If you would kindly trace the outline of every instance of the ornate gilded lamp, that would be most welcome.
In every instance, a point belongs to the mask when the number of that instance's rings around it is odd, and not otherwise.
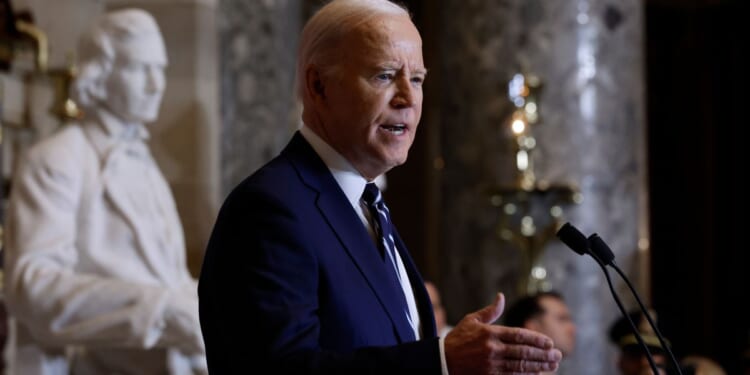
[[[501,241],[515,245],[522,253],[522,275],[518,281],[518,293],[522,295],[549,289],[546,270],[539,262],[544,250],[550,239],[554,238],[558,227],[562,224],[563,206],[582,202],[582,196],[574,185],[559,183],[553,184],[536,178],[533,161],[533,152],[537,144],[533,134],[534,127],[540,124],[539,99],[543,84],[536,75],[525,73],[518,73],[508,83],[508,96],[513,105],[513,111],[506,125],[510,131],[515,163],[513,171],[514,177],[512,184],[501,184],[493,186],[488,191],[491,204],[499,209],[500,218],[496,230],[498,236]]]

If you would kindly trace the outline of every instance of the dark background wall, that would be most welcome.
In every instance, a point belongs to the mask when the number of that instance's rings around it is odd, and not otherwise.
[[[730,374],[739,374],[739,358],[743,349],[750,347],[750,285],[747,228],[747,189],[743,183],[748,177],[747,152],[744,128],[747,124],[747,90],[750,86],[748,54],[750,50],[747,1],[648,1],[646,11],[647,78],[652,254],[653,301],[660,314],[664,333],[672,340],[677,355],[697,353],[711,356],[721,361]]]

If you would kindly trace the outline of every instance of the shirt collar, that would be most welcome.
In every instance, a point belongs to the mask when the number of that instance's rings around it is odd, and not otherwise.
[[[300,133],[310,144],[326,165],[351,204],[355,207],[359,206],[361,197],[368,180],[363,177],[350,162],[329,145],[313,131],[303,124],[300,128]]]

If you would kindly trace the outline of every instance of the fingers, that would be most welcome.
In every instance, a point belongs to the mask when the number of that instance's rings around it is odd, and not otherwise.
[[[562,355],[560,351],[556,349],[542,349],[524,345],[511,345],[500,343],[496,343],[493,352],[493,359],[520,360],[525,360],[537,362],[557,362],[562,359]]]
[[[501,315],[504,309],[505,299],[503,293],[498,293],[494,303],[466,316],[445,338],[445,350],[446,360],[451,374],[465,374],[486,373],[534,375],[540,372],[555,371],[562,357],[561,351],[553,348],[553,343],[550,338],[540,333],[523,328],[507,327],[493,324]]]
[[[532,373],[552,371],[556,371],[563,354],[557,349],[552,348],[552,340],[545,336],[529,330],[504,327],[495,327],[500,329],[496,339],[491,342],[492,351],[491,359],[496,369],[503,373]]]
[[[503,293],[498,293],[495,300],[492,304],[485,307],[479,310],[472,314],[479,322],[487,324],[491,324],[497,320],[501,315],[504,310],[505,303],[505,299]]]
[[[504,374],[509,372],[516,373],[533,373],[555,371],[563,355],[556,349],[545,350],[521,345],[507,345],[501,344],[493,352],[491,360],[495,369]]]
[[[539,362],[524,360],[508,360],[507,359],[497,362],[495,369],[504,374],[515,373],[522,374],[537,374],[540,372],[548,372],[557,370],[558,366],[557,362]]]
[[[509,344],[516,344],[527,345],[544,349],[551,349],[553,346],[553,341],[545,335],[528,329],[512,327],[496,326],[492,327],[495,332],[495,337],[502,342]]]

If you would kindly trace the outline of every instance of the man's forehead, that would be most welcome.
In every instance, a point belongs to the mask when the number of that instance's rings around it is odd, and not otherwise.
[[[422,45],[420,36],[416,31],[400,28],[384,28],[374,27],[375,23],[368,23],[368,27],[360,26],[347,35],[342,44],[342,52],[348,54],[347,58],[359,60],[368,64],[382,65],[391,63],[399,66],[404,56],[410,56],[409,68],[414,69],[425,70],[422,55]],[[369,52],[362,53],[363,49]],[[406,21],[410,23],[406,17]]]

